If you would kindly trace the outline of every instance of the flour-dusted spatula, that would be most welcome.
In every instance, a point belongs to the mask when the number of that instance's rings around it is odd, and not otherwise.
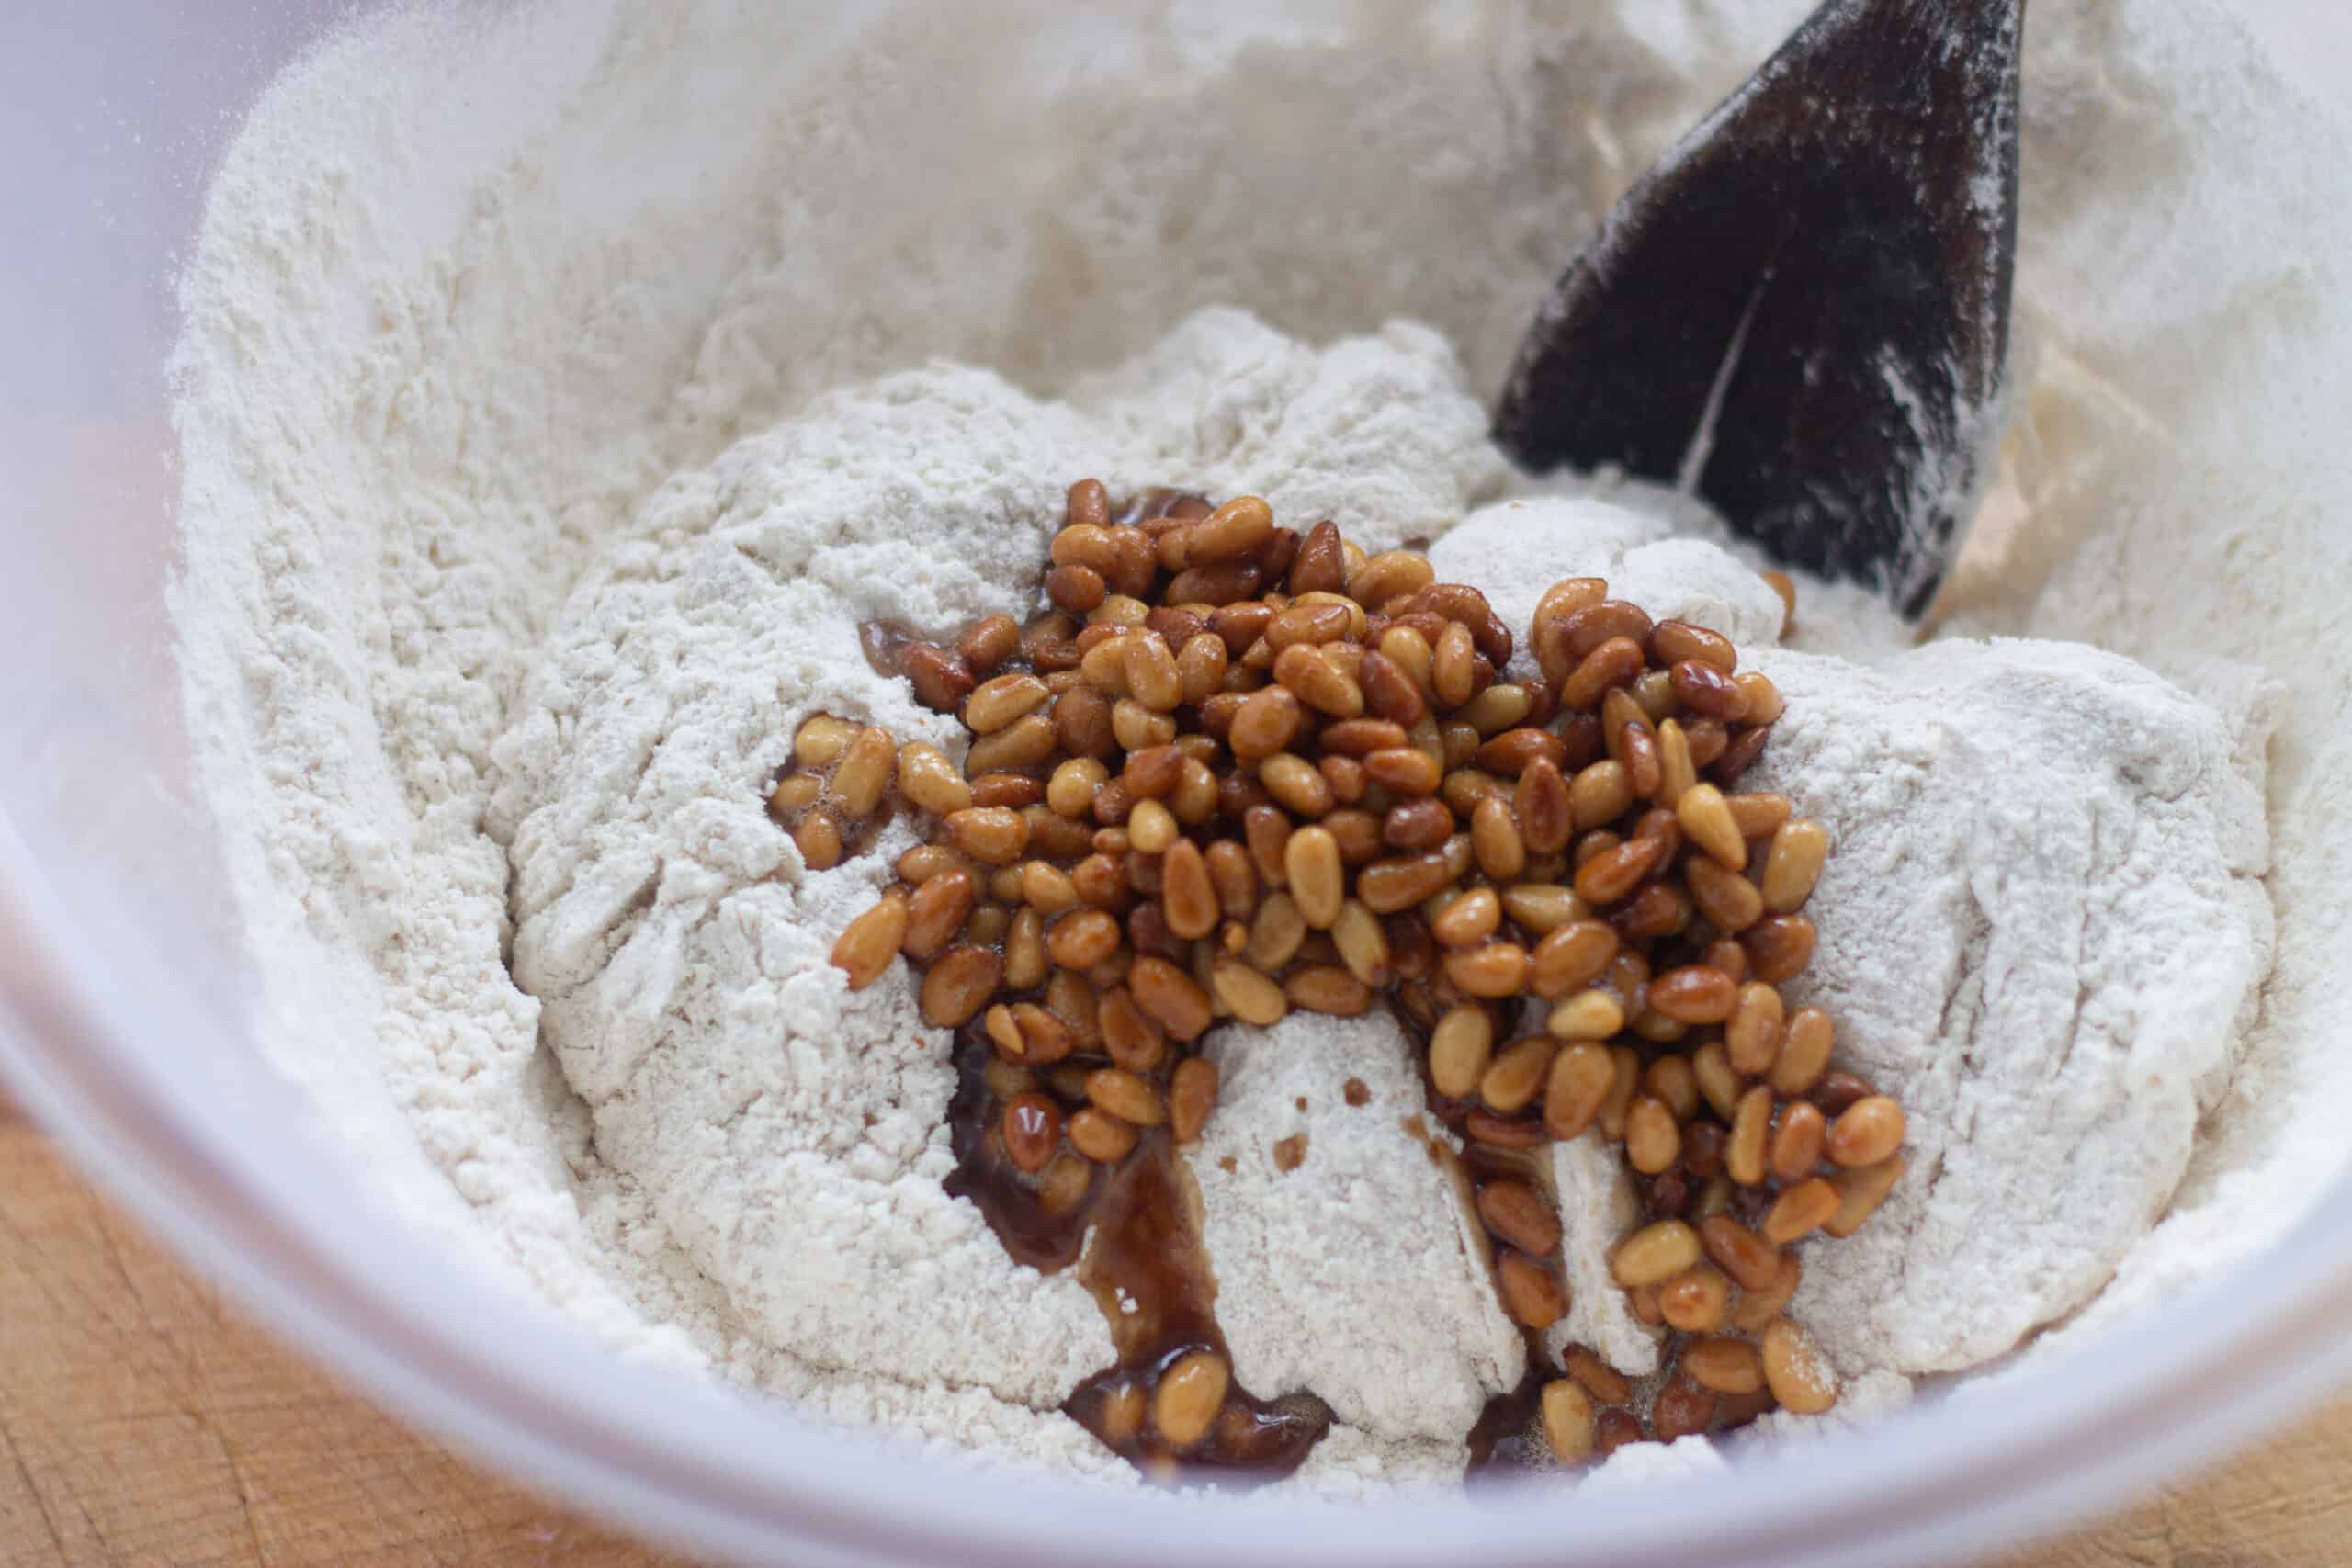
[[[1875,585],[1905,615],[1922,615],[1941,581],[1992,464],[2007,345],[2016,228],[2018,81],[2024,0],[1827,0],[1759,71],[1633,187],[1549,297],[1523,344],[1496,418],[1498,441],[1529,469],[1610,465],[1693,490],[1782,562]]]

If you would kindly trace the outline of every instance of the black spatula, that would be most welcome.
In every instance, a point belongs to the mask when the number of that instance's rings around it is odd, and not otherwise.
[[[1906,616],[1926,611],[1974,508],[1998,430],[2016,232],[2018,78],[2024,0],[1828,0],[1744,86],[1696,128],[1622,199],[1593,243],[1558,283],[1526,338],[1497,415],[1497,439],[1529,469],[1609,465],[1694,490],[1782,562],[1875,585]]]

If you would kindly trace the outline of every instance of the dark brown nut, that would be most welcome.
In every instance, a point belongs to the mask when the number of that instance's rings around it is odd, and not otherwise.
[[[1645,886],[1612,916],[1612,922],[1629,941],[1647,941],[1679,932],[1688,928],[1694,911],[1692,901],[1679,888],[1656,882]]]
[[[956,946],[940,954],[924,974],[920,992],[921,1012],[926,1022],[940,1027],[957,1028],[980,1013],[995,993],[1001,972],[1001,955],[990,949],[970,946]]]
[[[1342,538],[1335,523],[1327,520],[1317,523],[1301,540],[1290,567],[1287,587],[1293,596],[1313,592],[1343,592],[1346,572]]]
[[[1174,790],[1182,772],[1185,757],[1176,746],[1171,744],[1147,748],[1128,754],[1119,777],[1132,798],[1140,799],[1165,797]]]
[[[1208,620],[1208,629],[1225,643],[1229,658],[1238,659],[1261,638],[1275,612],[1272,606],[1257,600],[1240,603],[1228,603],[1214,611]]]
[[[1669,1443],[1705,1431],[1715,1417],[1719,1401],[1717,1393],[1679,1374],[1661,1389],[1652,1406],[1652,1426],[1658,1441]]]
[[[969,807],[1019,810],[1043,800],[1044,786],[1035,779],[1025,774],[998,773],[984,774],[968,782]],[[906,776],[905,753],[902,750],[900,776],[903,782]],[[950,816],[962,807],[951,807],[942,815]]]
[[[1498,1261],[1498,1286],[1506,1308],[1514,1321],[1527,1328],[1539,1331],[1546,1329],[1566,1314],[1566,1296],[1561,1285],[1543,1265],[1517,1251],[1505,1251]]]
[[[1088,685],[1070,689],[1055,697],[1051,716],[1060,750],[1079,758],[1109,758],[1117,750],[1112,724],[1112,699]]]
[[[1032,1175],[1041,1172],[1051,1159],[1060,1141],[1062,1117],[1058,1107],[1049,1096],[1033,1090],[1015,1097],[1005,1105],[1001,1118],[1001,1136],[1007,1154],[1018,1168]]]
[[[967,627],[957,641],[956,651],[975,677],[987,678],[1020,648],[1020,627],[1010,616],[1000,614],[981,618]]]
[[[1481,1218],[1489,1230],[1523,1252],[1536,1258],[1548,1257],[1557,1249],[1562,1235],[1557,1214],[1531,1186],[1515,1180],[1496,1180],[1478,1187],[1475,1201]]]
[[[1157,1021],[1143,1012],[1126,987],[1115,987],[1102,994],[1096,1017],[1103,1046],[1114,1065],[1134,1073],[1148,1074],[1159,1067],[1166,1054],[1164,1032]]]
[[[1377,718],[1361,718],[1327,722],[1317,738],[1327,755],[1336,753],[1367,761],[1372,755],[1385,750],[1407,747],[1409,737],[1403,727],[1392,721]]]
[[[1758,981],[1777,985],[1797,976],[1809,964],[1815,943],[1815,931],[1812,922],[1803,915],[1770,916],[1742,932],[1739,939],[1748,956],[1751,975]]]
[[[1128,986],[1137,1005],[1171,1037],[1187,1043],[1199,1037],[1213,1022],[1214,1013],[1208,994],[1187,973],[1161,958],[1138,956],[1128,975]]]
[[[1663,841],[1656,839],[1639,839],[1607,849],[1580,864],[1573,883],[1577,895],[1594,907],[1612,903],[1631,893],[1662,861]]]
[[[1704,769],[1712,779],[1728,790],[1761,753],[1769,739],[1770,725],[1756,725],[1743,729],[1732,739],[1721,754]],[[1696,736],[1694,731],[1694,762],[1696,759]]]
[[[1455,831],[1456,820],[1453,813],[1441,800],[1419,798],[1398,803],[1388,809],[1382,821],[1382,840],[1391,847],[1408,851],[1430,851],[1444,843]]]
[[[1729,724],[1747,719],[1749,706],[1747,695],[1726,673],[1713,665],[1688,659],[1672,666],[1671,678],[1675,694],[1690,709],[1703,716]]]
[[[1613,638],[1625,637],[1645,648],[1654,628],[1651,617],[1637,605],[1611,599],[1578,611],[1566,618],[1558,632],[1560,646],[1570,664],[1583,660],[1598,648]]]
[[[1572,802],[1567,784],[1551,759],[1538,756],[1521,772],[1512,797],[1512,814],[1527,852],[1538,855],[1554,854],[1566,848],[1574,825]]]
[[[1244,838],[1262,884],[1274,888],[1287,885],[1286,851],[1293,826],[1289,818],[1278,806],[1265,804],[1250,806],[1243,815]]]
[[[899,671],[908,679],[918,701],[934,711],[950,713],[975,684],[972,673],[961,657],[928,644],[911,644],[904,649],[899,658]]]

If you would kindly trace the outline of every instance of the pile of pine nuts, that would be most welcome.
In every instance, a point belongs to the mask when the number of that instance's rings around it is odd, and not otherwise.
[[[1641,1435],[1668,1438],[1770,1407],[1826,1409],[1838,1392],[1826,1362],[1782,1312],[1801,1278],[1797,1243],[1860,1227],[1903,1172],[1901,1107],[1831,1065],[1835,1029],[1818,1008],[1789,1009],[1779,987],[1804,971],[1815,942],[1804,908],[1831,846],[1783,795],[1737,789],[1781,713],[1781,694],[1718,634],[1611,599],[1600,579],[1564,580],[1542,597],[1518,667],[1515,638],[1475,588],[1442,582],[1420,553],[1364,554],[1327,521],[1297,535],[1261,500],[1152,496],[1117,521],[1100,482],[1073,485],[1038,615],[979,620],[948,644],[909,642],[897,656],[918,697],[972,732],[965,761],[821,715],[804,725],[773,804],[812,868],[838,863],[888,807],[886,781],[937,830],[896,863],[900,883],[842,931],[831,958],[860,988],[903,953],[919,967],[925,1021],[986,1032],[997,1134],[1011,1162],[1046,1187],[1125,1157],[1149,1129],[1194,1141],[1216,1100],[1216,1070],[1193,1050],[1220,1018],[1267,1026],[1295,1009],[1352,1018],[1386,998],[1425,1040],[1431,1099],[1470,1141],[1521,1151],[1599,1128],[1636,1173],[1646,1214],[1613,1254],[1612,1273],[1642,1320],[1671,1330],[1674,1370],[1640,1428],[1624,1380],[1589,1352],[1575,1351],[1541,1402],[1552,1449],[1574,1462]],[[1554,1201],[1528,1182],[1497,1179],[1476,1190],[1507,1311],[1533,1332],[1566,1311]]]

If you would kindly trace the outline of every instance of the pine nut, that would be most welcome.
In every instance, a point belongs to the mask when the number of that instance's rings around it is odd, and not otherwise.
[[[1479,801],[1472,815],[1472,842],[1480,868],[1490,878],[1500,883],[1517,877],[1526,864],[1526,847],[1510,803],[1498,795]]]
[[[1440,705],[1448,709],[1458,708],[1470,700],[1476,687],[1476,649],[1469,628],[1458,622],[1449,622],[1435,643],[1431,669],[1431,682]]]
[[[1176,936],[1189,940],[1206,936],[1216,928],[1222,911],[1201,850],[1189,840],[1176,840],[1162,856],[1161,906],[1170,929]]]
[[[1485,1010],[1470,1004],[1453,1008],[1442,1016],[1431,1032],[1429,1058],[1432,1084],[1441,1095],[1450,1099],[1466,1099],[1476,1090],[1489,1061],[1492,1043],[1492,1022]]]
[[[1044,942],[1044,915],[1034,906],[1014,912],[1004,942],[1004,984],[1012,990],[1026,990],[1044,983],[1049,967]]]
[[[1176,721],[1165,712],[1156,711],[1133,696],[1114,702],[1112,712],[1113,735],[1120,747],[1130,751],[1171,743],[1176,736]]]
[[[1019,626],[1010,616],[999,614],[985,617],[967,627],[956,643],[956,651],[972,672],[984,677],[1000,666],[1018,649],[1020,639]]]
[[[1281,985],[1245,963],[1222,957],[1212,964],[1212,988],[1216,996],[1234,1016],[1252,1025],[1269,1026],[1285,1017],[1290,1006]]]
[[[1811,1174],[1822,1157],[1827,1128],[1826,1120],[1818,1108],[1803,1100],[1791,1101],[1781,1109],[1770,1145],[1770,1163],[1773,1174],[1784,1182],[1795,1182]]]
[[[1386,933],[1378,918],[1359,899],[1348,899],[1330,928],[1340,959],[1359,981],[1371,987],[1384,987],[1392,977],[1391,953]]]
[[[1369,1010],[1374,1000],[1373,992],[1344,967],[1335,964],[1311,964],[1294,971],[1284,980],[1283,988],[1293,1005],[1304,1010],[1334,1016],[1359,1017]]]
[[[1046,761],[1060,741],[1055,719],[1040,713],[1032,713],[1014,720],[1000,730],[977,739],[967,752],[965,770],[968,778],[997,772],[1017,772]]]
[[[1701,1386],[1719,1393],[1742,1394],[1756,1393],[1764,1386],[1764,1371],[1758,1348],[1743,1339],[1716,1336],[1699,1338],[1684,1348],[1679,1362],[1680,1370]]]
[[[1196,1142],[1215,1104],[1220,1077],[1216,1065],[1197,1055],[1179,1062],[1172,1075],[1170,1090],[1170,1110],[1171,1134],[1179,1145]]]
[[[1740,874],[1726,870],[1711,859],[1692,859],[1684,865],[1685,880],[1697,908],[1717,930],[1734,934],[1753,925],[1763,915],[1764,900],[1755,886]],[[1743,973],[1747,963],[1745,949],[1736,949]]]
[[[1047,953],[1053,963],[1065,969],[1082,970],[1107,960],[1119,947],[1122,935],[1118,921],[1104,911],[1082,908],[1059,918],[1046,931]]]
[[[1724,972],[1704,965],[1691,964],[1670,969],[1653,979],[1646,990],[1647,1007],[1679,1022],[1694,1025],[1721,1022],[1729,1017],[1736,996],[1736,987]]]
[[[979,1013],[995,992],[1001,969],[1001,958],[995,951],[973,946],[956,946],[940,954],[924,975],[920,992],[921,1011],[925,1021],[938,1027],[957,1028]]]
[[[1813,1178],[1782,1190],[1764,1217],[1759,1229],[1766,1239],[1782,1246],[1802,1238],[1834,1216],[1841,1202],[1838,1192],[1826,1179]]]
[[[1289,892],[1276,891],[1261,905],[1252,922],[1245,954],[1252,964],[1269,974],[1281,970],[1298,953],[1308,930],[1306,919]]]
[[[969,871],[956,868],[929,878],[917,886],[910,899],[909,918],[900,944],[907,956],[919,964],[936,959],[961,929],[978,899],[978,883]]]
[[[1478,1082],[1479,1098],[1491,1110],[1501,1115],[1513,1115],[1533,1102],[1544,1088],[1558,1043],[1547,1036],[1538,1035],[1521,1040],[1492,1058]]]
[[[1164,959],[1148,955],[1137,957],[1126,979],[1137,1005],[1174,1039],[1188,1042],[1197,1038],[1213,1021],[1214,1014],[1208,995],[1191,976]]]
[[[1781,1254],[1773,1246],[1728,1216],[1713,1216],[1701,1223],[1698,1233],[1707,1257],[1745,1291],[1761,1291],[1772,1285],[1781,1271]]]
[[[1764,1377],[1780,1406],[1799,1415],[1817,1415],[1834,1406],[1839,1391],[1835,1372],[1807,1334],[1786,1317],[1773,1321],[1763,1332],[1760,1351]]]
[[[1542,1265],[1516,1251],[1506,1251],[1498,1259],[1497,1269],[1498,1292],[1510,1317],[1523,1327],[1538,1331],[1546,1329],[1566,1314],[1566,1297],[1561,1286]]]
[[[1618,1245],[1611,1256],[1611,1275],[1617,1284],[1629,1289],[1648,1285],[1657,1285],[1692,1268],[1701,1259],[1701,1239],[1689,1224],[1678,1220],[1664,1220],[1645,1225]]]
[[[1249,696],[1236,711],[1226,740],[1237,760],[1247,764],[1281,752],[1297,734],[1304,719],[1304,708],[1296,695],[1283,686],[1270,686]]]
[[[1672,1166],[1680,1152],[1680,1132],[1672,1111],[1661,1100],[1650,1095],[1636,1096],[1628,1111],[1625,1138],[1626,1156],[1635,1170],[1645,1175],[1657,1176]]]
[[[1226,561],[1254,555],[1269,542],[1275,529],[1271,507],[1261,498],[1245,495],[1229,500],[1184,530],[1188,564],[1204,564]]]
[[[1714,1265],[1702,1260],[1661,1285],[1659,1298],[1660,1312],[1668,1325],[1687,1333],[1710,1334],[1720,1331],[1727,1319],[1731,1282]]]
[[[1531,989],[1543,999],[1556,1000],[1589,987],[1605,973],[1621,950],[1621,938],[1609,923],[1587,917],[1570,920],[1548,932],[1537,945],[1532,956]]]
[[[1664,841],[1657,839],[1634,839],[1595,856],[1577,869],[1573,886],[1578,897],[1596,907],[1612,903],[1631,893],[1664,857]]]
[[[1721,1043],[1710,1042],[1699,1047],[1690,1056],[1693,1078],[1702,1097],[1718,1118],[1728,1125],[1736,1117],[1737,1102],[1742,1091],[1740,1079],[1728,1062],[1725,1051]]]
[[[996,867],[1015,863],[1027,845],[1030,825],[1015,809],[975,807],[956,812],[946,818],[944,825],[951,843],[960,852],[983,865]]]
[[[1817,882],[1828,851],[1828,835],[1820,823],[1809,819],[1785,822],[1773,834],[1762,874],[1760,888],[1764,908],[1777,915],[1792,914],[1805,904]]]
[[[823,779],[813,773],[789,773],[779,780],[770,795],[769,807],[772,814],[781,819],[813,806],[822,794]]]
[[[1011,673],[994,677],[979,684],[965,701],[963,718],[966,727],[977,734],[993,734],[1036,709],[1048,699],[1049,692],[1045,682],[1031,674]]]
[[[1746,1289],[1732,1309],[1732,1326],[1744,1333],[1759,1333],[1788,1306],[1802,1281],[1803,1269],[1800,1258],[1794,1251],[1779,1253],[1773,1272],[1758,1287]]]
[[[805,720],[796,733],[794,740],[794,758],[801,767],[820,770],[828,768],[840,760],[858,734],[858,727],[831,716],[816,715]]]
[[[1842,1169],[1830,1179],[1841,1200],[1838,1211],[1821,1227],[1831,1235],[1842,1239],[1856,1233],[1885,1199],[1904,1173],[1905,1162],[1898,1154],[1878,1163]]]
[[[1301,916],[1313,930],[1329,930],[1338,919],[1346,895],[1344,867],[1336,839],[1322,827],[1307,827],[1290,833],[1283,852],[1283,874]]]
[[[1748,702],[1747,721],[1753,725],[1770,726],[1784,713],[1784,700],[1775,685],[1762,672],[1750,671],[1735,676],[1734,682]]]
[[[1050,1161],[1060,1140],[1062,1118],[1057,1105],[1046,1094],[1031,1091],[1015,1097],[1004,1106],[1001,1120],[1001,1134],[1008,1156],[1018,1168],[1033,1176],[1042,1171]]]
[[[893,891],[847,924],[831,952],[829,962],[847,974],[849,990],[861,990],[880,977],[899,953],[908,923],[909,907],[906,897]]]
[[[1106,1166],[1115,1164],[1132,1151],[1140,1136],[1135,1126],[1097,1108],[1090,1107],[1076,1111],[1068,1122],[1068,1136],[1072,1146],[1091,1162]]]
[[[1725,801],[1744,839],[1751,840],[1770,836],[1792,817],[1792,804],[1784,794],[1750,793],[1725,795]]]
[[[1528,969],[1528,951],[1514,942],[1490,942],[1477,947],[1447,953],[1441,964],[1447,978],[1467,995],[1485,998],[1502,998],[1516,995],[1522,987]]]
[[[1539,1258],[1550,1256],[1558,1247],[1562,1230],[1556,1214],[1533,1189],[1522,1182],[1506,1179],[1487,1182],[1476,1190],[1476,1207],[1488,1229],[1526,1254]]]
[[[1629,810],[1636,798],[1630,775],[1622,762],[1613,760],[1594,762],[1577,772],[1569,786],[1573,830],[1589,831],[1614,821]]]
[[[1637,1090],[1640,1069],[1639,1058],[1630,1046],[1611,1047],[1613,1078],[1610,1093],[1602,1107],[1600,1121],[1604,1137],[1612,1141],[1622,1140],[1632,1099]]]
[[[794,841],[806,866],[812,871],[829,870],[840,864],[844,853],[844,844],[839,825],[831,814],[821,808],[812,808],[794,833]]]
[[[1083,1084],[1087,1100],[1098,1109],[1138,1128],[1162,1125],[1167,1116],[1157,1094],[1144,1079],[1121,1068],[1108,1067],[1088,1072]]]
[[[1882,1094],[1862,1098],[1842,1111],[1828,1131],[1826,1145],[1828,1156],[1838,1166],[1849,1168],[1876,1165],[1893,1157],[1901,1147],[1905,1133],[1905,1118],[1897,1101]]]
[[[1559,685],[1559,703],[1562,709],[1576,710],[1595,706],[1611,689],[1623,686],[1640,676],[1645,666],[1645,655],[1639,641],[1623,637],[1608,639],[1583,657]]]
[[[1163,1441],[1177,1450],[1188,1449],[1204,1439],[1223,1405],[1230,1384],[1229,1370],[1223,1359],[1208,1350],[1190,1352],[1173,1364],[1163,1375],[1152,1396],[1152,1425]]]
[[[1822,1077],[1834,1047],[1835,1029],[1827,1015],[1817,1008],[1805,1008],[1788,1018],[1778,1055],[1770,1069],[1769,1081],[1778,1093],[1792,1097],[1808,1093]]]
[[[1747,1090],[1739,1100],[1725,1151],[1725,1169],[1735,1181],[1747,1187],[1764,1182],[1768,1172],[1769,1139],[1774,1103],[1771,1089],[1759,1084]]]
[[[1555,1457],[1566,1465],[1579,1464],[1592,1458],[1597,1449],[1596,1415],[1590,1396],[1576,1381],[1565,1377],[1546,1383],[1539,1396],[1540,1414],[1547,1444]]]

